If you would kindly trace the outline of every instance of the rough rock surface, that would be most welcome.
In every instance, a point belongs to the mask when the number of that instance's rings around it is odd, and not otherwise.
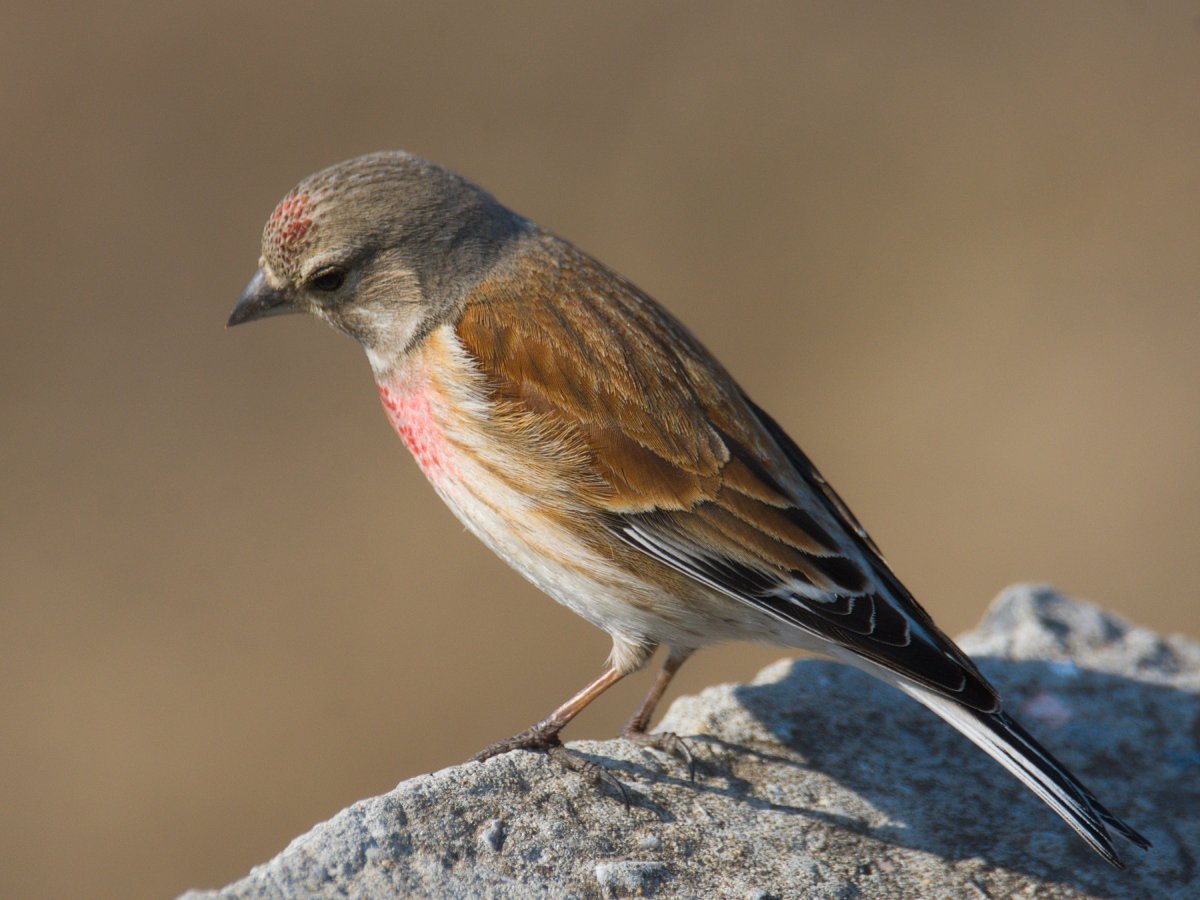
[[[572,744],[625,782],[634,802],[627,808],[577,775],[565,774],[539,754],[519,752],[414,778],[384,795],[361,801],[292,842],[281,854],[224,890],[185,897],[264,898],[313,896],[576,897],[894,898],[899,897],[1177,897],[1200,892],[1200,643],[1151,633],[1043,586],[1017,586],[1001,594],[978,629],[960,640],[1006,697],[1007,706],[1107,804],[1155,842],[1147,855],[1125,843],[1126,872],[1113,870],[1037,799],[975,747],[917,704],[850,668],[815,660],[779,661],[747,685],[720,685],[675,702],[660,727],[686,736],[701,765],[694,784],[678,761],[621,741]]]

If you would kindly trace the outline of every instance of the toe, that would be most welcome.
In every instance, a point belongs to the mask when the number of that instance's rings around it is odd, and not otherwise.
[[[694,756],[686,742],[676,734],[671,732],[659,732],[649,733],[642,731],[629,730],[622,732],[621,737],[645,747],[656,749],[673,757],[688,766],[689,779],[694,781],[696,764]]]
[[[618,795],[626,807],[630,807],[631,801],[628,790],[622,782],[601,765],[562,745],[558,745],[548,749],[548,755],[565,768],[590,780],[596,788],[602,791],[606,788]]]
[[[536,726],[504,740],[499,741],[485,748],[471,757],[470,762],[482,762],[492,757],[516,750],[525,750],[546,752],[557,746],[561,746],[557,731],[550,732]]]

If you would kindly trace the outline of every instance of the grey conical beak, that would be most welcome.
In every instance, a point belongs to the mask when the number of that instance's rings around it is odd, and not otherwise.
[[[287,292],[272,287],[268,282],[261,267],[256,272],[240,296],[227,322],[228,327],[263,318],[298,311],[289,301]]]

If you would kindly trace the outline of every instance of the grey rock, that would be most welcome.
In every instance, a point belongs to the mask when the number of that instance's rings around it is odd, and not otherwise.
[[[502,849],[507,836],[503,821],[499,819],[493,819],[486,827],[481,836],[482,841],[494,851],[498,852]]]
[[[652,896],[657,893],[657,889],[670,877],[671,873],[667,866],[660,862],[644,861],[601,862],[595,866],[596,878],[606,896],[618,897],[631,895]]]
[[[311,896],[574,897],[628,896],[797,898],[996,897],[1175,897],[1196,892],[1200,838],[1200,643],[1155,634],[1042,586],[1016,586],[1001,594],[977,629],[960,640],[1004,694],[1007,706],[1109,806],[1155,842],[1147,855],[1125,844],[1126,872],[1112,870],[1020,784],[948,726],[907,698],[849,667],[811,659],[779,661],[747,684],[717,686],[675,702],[660,727],[688,737],[700,764],[694,784],[677,760],[621,741],[572,744],[626,783],[634,802],[628,807],[535,753],[519,752],[410,779],[383,796],[362,800],[297,839],[275,858],[221,891],[187,893],[188,900]]]
[[[649,834],[639,838],[636,845],[642,850],[658,850],[661,846],[661,841],[657,835]]]

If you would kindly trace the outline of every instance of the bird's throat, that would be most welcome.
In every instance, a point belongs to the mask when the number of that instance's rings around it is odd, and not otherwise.
[[[436,410],[444,401],[424,366],[417,365],[396,370],[385,379],[377,382],[380,398],[390,422],[412,454],[425,475],[436,485],[451,475],[453,469],[452,448],[447,440],[441,418]]]

